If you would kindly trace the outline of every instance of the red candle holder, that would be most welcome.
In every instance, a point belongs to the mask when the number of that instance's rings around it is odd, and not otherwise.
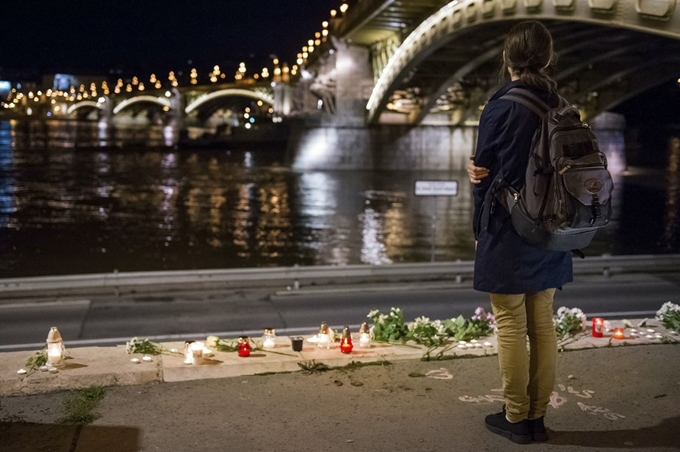
[[[340,351],[347,354],[351,352],[353,348],[353,344],[350,338],[343,338],[340,345]]]
[[[592,321],[592,337],[596,337],[600,338],[603,337],[604,333],[604,324],[605,320],[602,318],[593,318]]]
[[[340,345],[340,352],[347,354],[352,352],[353,346],[351,335],[349,328],[346,326],[343,330],[342,337]]]
[[[613,331],[613,337],[616,339],[620,340],[625,339],[625,335],[624,328],[622,328],[618,327],[620,328],[614,328]]]
[[[248,337],[243,336],[239,338],[238,343],[238,356],[241,357],[249,357],[251,352],[251,347],[250,342]]]

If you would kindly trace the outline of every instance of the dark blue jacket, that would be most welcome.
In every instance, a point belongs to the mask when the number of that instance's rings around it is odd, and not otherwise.
[[[547,251],[526,244],[515,232],[506,209],[498,203],[486,224],[481,224],[481,214],[485,196],[492,182],[501,171],[506,181],[519,190],[523,186],[532,140],[540,121],[539,117],[526,107],[512,101],[499,98],[512,88],[518,86],[527,87],[516,81],[508,84],[494,94],[481,115],[476,153],[474,162],[476,166],[489,168],[491,175],[474,187],[474,220],[475,236],[478,241],[475,260],[474,289],[485,292],[504,294],[517,294],[535,292],[550,288],[558,288],[573,280],[572,253]],[[532,89],[532,91],[552,107],[558,106],[558,97],[548,92]]]

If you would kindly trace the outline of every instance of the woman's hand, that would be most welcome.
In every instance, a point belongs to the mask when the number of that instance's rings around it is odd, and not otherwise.
[[[488,168],[482,167],[478,167],[474,165],[474,156],[470,156],[469,159],[470,160],[467,167],[467,171],[471,184],[478,184],[485,178],[489,176],[489,172]]]

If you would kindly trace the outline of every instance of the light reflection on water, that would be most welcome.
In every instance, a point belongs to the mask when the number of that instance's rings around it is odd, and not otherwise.
[[[381,264],[430,261],[432,236],[436,232],[436,261],[473,258],[471,187],[463,172],[293,172],[281,166],[282,154],[252,151],[86,150],[65,146],[28,148],[11,145],[15,139],[26,142],[7,122],[0,122],[0,277],[54,274],[174,269],[307,265]],[[615,213],[612,225],[597,237],[587,254],[612,254],[678,252],[678,173],[634,169],[616,176]],[[422,179],[451,179],[460,181],[458,197],[420,198],[413,195],[414,181]],[[436,206],[436,228],[431,227]]]

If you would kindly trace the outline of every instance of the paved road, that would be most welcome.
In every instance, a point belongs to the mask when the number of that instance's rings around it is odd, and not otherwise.
[[[427,284],[368,286],[350,288],[342,286],[331,290],[316,290],[304,287],[298,292],[277,292],[273,290],[171,292],[117,297],[103,296],[86,299],[73,298],[65,301],[32,303],[19,300],[12,304],[0,305],[0,350],[34,349],[44,341],[50,326],[58,326],[67,344],[117,344],[133,336],[165,338],[177,335],[182,338],[200,337],[208,333],[217,333],[226,337],[242,334],[259,335],[264,327],[276,328],[281,333],[310,333],[324,320],[332,326],[358,325],[372,309],[388,310],[392,306],[402,307],[407,321],[421,315],[442,319],[460,315],[470,316],[478,305],[488,307],[487,295],[473,291],[469,283],[443,285]],[[610,278],[596,277],[581,277],[557,294],[555,306],[579,307],[589,314],[605,313],[609,317],[650,317],[666,301],[680,302],[680,274],[652,274],[618,275]]]

